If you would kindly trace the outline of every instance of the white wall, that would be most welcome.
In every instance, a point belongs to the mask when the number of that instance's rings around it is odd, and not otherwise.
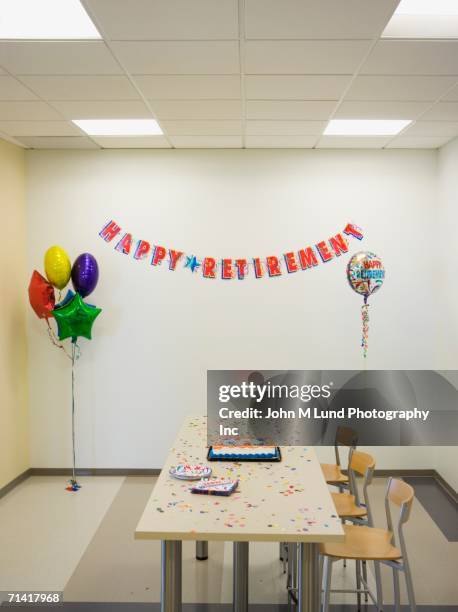
[[[206,280],[181,268],[172,274],[166,267],[158,269],[121,254],[99,238],[98,231],[112,217],[138,237],[201,256],[265,256],[299,248],[331,236],[351,220],[366,230],[363,243],[351,242],[351,252],[374,249],[384,260],[388,279],[372,301],[368,368],[435,368],[435,295],[430,286],[436,264],[427,247],[435,241],[436,151],[310,151],[298,150],[130,151],[28,151],[28,217],[30,237],[29,267],[41,269],[45,248],[56,243],[67,249],[72,259],[85,250],[93,253],[100,263],[100,283],[90,299],[105,310],[95,323],[93,342],[82,340],[82,356],[77,370],[79,465],[95,467],[160,467],[183,414],[206,411],[205,377],[207,368],[363,368],[360,345],[360,298],[348,288],[345,276],[346,256],[312,270],[278,278],[240,281]],[[70,465],[70,367],[62,353],[50,345],[43,326],[29,314],[32,466]],[[378,449],[379,467],[431,467],[431,453],[420,449]]]
[[[1,301],[0,338],[0,489],[29,468],[28,430],[27,363],[26,310],[27,299],[25,292],[27,284],[26,269],[25,155],[22,148],[0,139],[0,206],[3,230],[2,241],[2,256],[0,262]]]
[[[438,260],[435,269],[434,287],[438,296],[439,307],[437,313],[439,324],[439,354],[440,367],[444,369],[456,369],[458,360],[458,290],[455,280],[458,255],[458,246],[456,232],[458,225],[458,138],[439,150],[438,163],[438,202],[437,206],[438,224],[438,232],[437,247]],[[436,470],[458,491],[458,446],[446,448],[437,449],[436,458]]]

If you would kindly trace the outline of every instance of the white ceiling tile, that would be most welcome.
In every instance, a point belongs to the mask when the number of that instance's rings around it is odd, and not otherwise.
[[[434,101],[445,93],[456,81],[456,77],[444,76],[357,76],[346,95],[344,100],[365,100]]]
[[[318,135],[322,134],[327,124],[327,121],[274,121],[250,120],[246,122],[246,131],[247,135],[260,136],[265,136],[274,135],[285,136],[289,135],[294,136],[303,136]]]
[[[293,101],[259,100],[248,100],[246,103],[246,115],[247,119],[267,119],[290,120],[311,120],[328,119],[336,106],[336,101]]]
[[[403,136],[396,137],[392,142],[387,145],[387,148],[409,148],[418,149],[431,148],[435,149],[440,147],[450,140],[453,137],[447,136]]]
[[[317,140],[317,136],[297,135],[259,135],[255,136],[246,136],[246,146],[249,148],[313,148]]]
[[[353,74],[369,48],[370,41],[314,41],[298,40],[296,41],[247,41],[245,47],[245,74]]]
[[[0,101],[0,120],[58,120],[62,118],[57,112],[46,103],[41,101]]]
[[[158,99],[170,100],[175,99],[237,99],[241,98],[240,76],[236,75],[138,75],[133,78],[145,97],[153,100]]]
[[[116,137],[93,137],[94,141],[103,148],[109,149],[110,148],[172,148],[168,141],[164,136],[154,136],[132,137]]]
[[[95,74],[99,75],[108,74],[121,74],[121,69],[103,42],[99,41],[0,41],[0,62],[10,73],[25,75],[50,75],[54,74],[67,75],[82,74],[80,75]]]
[[[242,136],[233,136],[215,135],[213,136],[172,136],[170,139],[176,148],[242,148]]]
[[[21,82],[28,86],[42,98],[49,100],[120,100],[139,99],[139,95],[126,76],[73,76],[24,76],[20,77]]]
[[[75,126],[68,122],[62,121],[0,121],[0,130],[12,136],[76,136],[81,133]]]
[[[137,118],[151,118],[151,113],[142,101],[122,101],[112,100],[102,101],[98,100],[92,101],[59,101],[49,101],[64,117],[71,119],[89,119],[114,118],[118,119]]]
[[[369,148],[382,148],[390,139],[390,137],[351,137],[329,136],[322,136],[317,145],[317,148],[344,148],[348,149]]]
[[[440,102],[436,104],[428,111],[422,116],[422,119],[427,120],[458,121],[458,102]]]
[[[201,101],[193,100],[182,101],[178,100],[157,100],[152,103],[157,117],[161,120],[181,120],[185,119],[206,120],[212,120],[219,119],[232,120],[241,118],[241,100],[205,100]]]
[[[130,42],[112,42],[116,55],[131,74],[239,74],[239,47],[237,41],[168,41]]]
[[[458,75],[458,41],[411,40],[391,40],[385,39],[378,42],[361,69],[361,74],[414,75]]]
[[[168,135],[184,135],[188,136],[211,135],[238,135],[242,134],[242,128],[241,121],[227,121],[223,120],[217,121],[185,121],[161,121],[161,126]]]
[[[458,101],[458,85],[452,89],[447,95],[442,98],[442,101]]]
[[[339,106],[334,118],[344,119],[414,119],[430,107],[430,103],[426,102],[383,101],[345,101]]]
[[[247,99],[268,99],[272,100],[279,99],[296,100],[339,100],[349,82],[351,77],[346,75],[247,75],[245,78],[245,90]]]
[[[98,149],[97,145],[89,139],[85,137],[80,137],[21,137],[21,142],[27,147],[35,149]]]
[[[432,136],[436,137],[445,136],[453,136],[458,135],[458,122],[436,121],[426,121],[420,120],[415,123],[404,131],[402,135],[409,136]]]
[[[247,38],[279,38],[283,39],[292,38],[323,39],[369,39],[379,35],[388,21],[397,5],[398,0],[387,0],[376,2],[367,2],[367,0],[325,0],[315,1],[295,0],[246,0],[246,30]]]
[[[102,31],[110,40],[132,40],[215,39],[233,39],[238,37],[238,19],[237,0],[158,0],[89,0],[88,5],[100,22]]]
[[[10,76],[0,76],[0,100],[29,100],[38,98],[34,94],[17,80]]]

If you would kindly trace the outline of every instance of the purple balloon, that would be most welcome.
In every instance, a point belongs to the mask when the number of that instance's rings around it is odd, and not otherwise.
[[[73,265],[71,273],[72,283],[76,292],[78,292],[83,298],[90,294],[95,288],[97,284],[99,275],[98,265],[96,259],[90,253],[83,253],[77,257]]]

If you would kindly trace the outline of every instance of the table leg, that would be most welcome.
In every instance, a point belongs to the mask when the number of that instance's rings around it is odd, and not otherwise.
[[[320,596],[321,586],[319,580],[318,545],[310,543],[299,543],[298,585],[298,612],[317,612],[320,607]]]
[[[163,540],[162,545],[161,580],[161,612],[181,612],[182,606],[182,541]]]
[[[208,541],[196,541],[196,559],[201,561],[202,560],[207,560],[208,558]]]
[[[295,592],[297,588],[297,566],[298,562],[297,555],[298,546],[297,543],[290,543],[287,545],[288,549],[288,586]]]
[[[249,563],[249,542],[233,542],[233,608],[234,612],[248,612],[248,585]]]

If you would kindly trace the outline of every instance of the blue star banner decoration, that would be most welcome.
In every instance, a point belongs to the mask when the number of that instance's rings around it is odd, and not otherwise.
[[[194,256],[186,256],[186,261],[185,266],[186,268],[190,268],[191,272],[195,272],[196,269],[201,266],[201,265],[197,260],[196,256],[192,255]]]

